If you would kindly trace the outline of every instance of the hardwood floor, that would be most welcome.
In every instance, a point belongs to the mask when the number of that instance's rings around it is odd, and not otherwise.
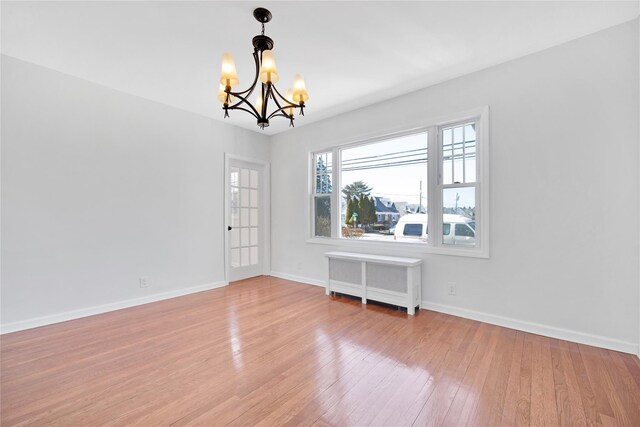
[[[323,289],[270,277],[259,277],[218,289],[68,322],[1,336],[1,426],[50,424],[67,426],[130,425],[396,425],[498,426],[615,425],[640,426],[640,360],[635,356],[548,338],[424,310],[413,317],[401,311],[342,297],[326,297]]]

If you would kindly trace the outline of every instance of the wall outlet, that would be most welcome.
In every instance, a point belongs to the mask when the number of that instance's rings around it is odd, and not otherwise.
[[[139,278],[139,284],[140,288],[148,288],[149,286],[149,282],[147,277],[143,277]]]
[[[454,282],[449,282],[448,285],[448,295],[452,295],[455,296],[456,294],[456,283]]]

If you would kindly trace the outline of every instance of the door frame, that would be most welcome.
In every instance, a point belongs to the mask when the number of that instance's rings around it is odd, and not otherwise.
[[[257,164],[263,167],[262,212],[260,216],[263,226],[260,232],[260,237],[263,243],[262,258],[262,275],[270,275],[270,258],[271,247],[270,234],[271,226],[270,219],[271,215],[270,200],[270,162],[264,160],[248,157],[236,155],[225,151],[224,156],[224,199],[223,208],[224,210],[222,227],[224,235],[224,270],[225,282],[229,284],[231,264],[230,250],[231,236],[227,228],[231,223],[230,206],[231,202],[230,197],[230,164],[231,160],[235,160]]]

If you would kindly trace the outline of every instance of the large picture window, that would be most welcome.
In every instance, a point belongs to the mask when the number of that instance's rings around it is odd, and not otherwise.
[[[428,137],[426,131],[340,150],[341,216],[341,237],[367,240],[390,241],[404,238],[405,234],[395,235],[395,228],[401,218],[408,214],[426,214],[427,196],[427,167]]]
[[[488,215],[486,201],[488,190],[487,161],[488,157],[488,108],[427,126],[339,146],[312,154],[312,238],[322,237],[352,245],[396,245],[419,248],[424,251],[475,256],[488,256]]]

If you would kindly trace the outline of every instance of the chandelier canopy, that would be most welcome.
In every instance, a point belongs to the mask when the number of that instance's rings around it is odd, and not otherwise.
[[[229,110],[242,110],[256,117],[258,126],[262,129],[269,126],[270,119],[274,117],[283,117],[289,119],[290,126],[294,126],[294,110],[298,109],[303,116],[305,104],[309,97],[303,77],[299,74],[294,77],[293,89],[288,89],[284,97],[278,90],[275,85],[279,80],[279,75],[277,71],[273,51],[274,41],[264,34],[265,28],[264,24],[270,21],[272,16],[269,10],[262,8],[258,8],[252,13],[256,20],[262,24],[262,33],[253,38],[254,50],[253,54],[256,67],[256,73],[252,85],[244,91],[232,91],[233,87],[238,85],[239,81],[233,56],[229,53],[223,54],[218,100],[223,103],[224,117],[229,117]],[[260,79],[260,89],[254,104],[250,103],[249,98],[258,84]],[[270,100],[276,105],[270,108]]]

